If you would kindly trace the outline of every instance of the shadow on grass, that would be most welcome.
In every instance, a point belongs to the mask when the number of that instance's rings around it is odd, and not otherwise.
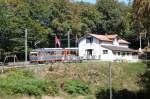
[[[121,90],[117,91],[113,89],[112,94],[113,92],[113,96],[112,99],[150,99],[150,94],[144,91],[134,92],[130,91],[126,89]],[[96,99],[109,99],[109,89],[105,90],[97,91],[96,93]]]
[[[119,91],[114,89],[112,91],[113,96],[112,99],[150,99],[150,61],[146,61],[146,63],[145,63],[147,67],[146,71],[142,74],[140,76],[139,74],[140,81],[138,82],[140,86],[142,86],[144,89],[140,91],[136,92],[133,92],[126,89],[120,90]],[[107,90],[98,90],[95,95],[96,97],[96,99],[109,99],[109,89],[105,89]]]

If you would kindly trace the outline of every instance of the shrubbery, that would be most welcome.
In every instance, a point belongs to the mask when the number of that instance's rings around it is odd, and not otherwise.
[[[37,96],[41,96],[42,94],[53,95],[57,94],[58,92],[58,87],[56,83],[57,82],[52,81],[48,81],[37,79],[32,72],[26,71],[12,71],[14,72],[10,72],[6,77],[1,77],[0,80],[1,84],[0,82],[0,95],[8,95],[25,94],[30,96],[32,95]]]
[[[63,90],[70,94],[80,94],[84,95],[89,93],[89,89],[88,85],[83,82],[82,82],[78,80],[69,80],[65,82],[63,88],[65,89]]]

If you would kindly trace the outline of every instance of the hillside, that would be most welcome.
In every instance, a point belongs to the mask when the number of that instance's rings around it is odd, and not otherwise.
[[[33,81],[32,79],[43,81],[55,81],[57,85],[58,89],[57,87],[58,93],[56,94],[52,94],[49,95],[54,95],[56,98],[61,99],[73,99],[71,98],[78,99],[95,99],[95,93],[97,89],[107,89],[108,87],[108,63],[104,62],[92,61],[86,61],[88,62],[78,63],[60,63],[45,65],[41,65],[31,66],[27,68],[5,70],[5,74],[1,74],[0,79],[7,78],[7,80],[11,77],[10,79],[15,82],[15,80],[22,79],[23,77],[23,81],[25,80],[29,80]],[[113,88],[116,90],[121,90],[126,89],[130,91],[137,91],[141,89],[141,88],[138,83],[139,79],[138,75],[142,74],[145,70],[146,69],[144,64],[142,63],[112,63],[112,78]],[[69,94],[65,89],[65,85],[68,80],[69,83],[74,80],[79,80],[83,82],[88,86],[89,90],[88,94],[84,93],[84,94],[77,93]],[[28,95],[22,95],[27,92],[25,91],[21,91],[22,93],[16,96],[16,94],[11,94],[3,92],[3,95],[1,91],[0,94],[2,98],[3,99],[12,99],[16,99],[16,98],[20,99],[20,97],[25,97],[22,99],[27,99]],[[30,73],[25,73],[25,77],[21,76],[17,76],[18,74],[21,75],[19,71],[29,71],[36,77],[29,76]],[[43,99],[47,99],[48,95],[50,94],[43,94],[39,94],[43,96],[47,96]],[[2,86],[0,83],[0,88],[1,90]],[[77,82],[73,82],[74,85]],[[29,77],[31,79],[28,79],[28,75]],[[10,86],[5,85],[8,87]],[[15,76],[15,77],[12,76],[16,75]],[[54,90],[49,91],[50,92]],[[79,84],[80,86],[80,81]],[[18,88],[18,83],[17,86]]]

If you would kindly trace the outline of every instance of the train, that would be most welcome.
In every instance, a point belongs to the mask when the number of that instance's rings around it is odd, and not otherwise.
[[[63,62],[82,62],[82,60],[80,56],[79,55],[79,49],[77,48],[41,48],[37,49],[33,49],[30,53],[29,57],[30,59],[30,63],[48,63]]]

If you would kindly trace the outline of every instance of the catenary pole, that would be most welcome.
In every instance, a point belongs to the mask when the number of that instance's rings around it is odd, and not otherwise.
[[[111,66],[111,62],[109,62],[109,89],[110,99],[112,99],[112,75]]]
[[[25,29],[25,65],[27,62],[27,38],[28,32],[27,34],[27,29]]]
[[[148,49],[150,47],[149,38],[148,39]]]
[[[140,45],[139,52],[142,52],[141,45],[141,41],[142,43],[141,38],[141,32],[140,35]]]

